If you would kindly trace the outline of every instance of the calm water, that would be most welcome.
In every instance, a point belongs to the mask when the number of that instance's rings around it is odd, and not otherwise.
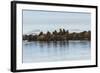
[[[91,46],[89,41],[77,41],[73,40],[75,41],[68,41],[70,42],[66,41],[59,41],[55,42],[51,41],[52,42],[41,42],[37,41],[33,42],[23,42],[23,63],[28,63],[37,62],[41,62],[56,61],[62,61],[67,60],[65,61],[70,60],[86,60],[90,59],[91,55]]]

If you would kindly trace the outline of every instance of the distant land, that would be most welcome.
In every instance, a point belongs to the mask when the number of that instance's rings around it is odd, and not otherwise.
[[[89,31],[75,32],[69,32],[69,30],[61,29],[60,28],[58,33],[57,30],[52,31],[54,32],[47,31],[47,33],[43,33],[42,30],[39,34],[35,35],[37,34],[33,35],[34,34],[27,34],[29,35],[25,34],[23,36],[23,40],[32,41],[62,41],[75,40],[89,40],[90,42],[91,38],[91,33],[90,29]]]

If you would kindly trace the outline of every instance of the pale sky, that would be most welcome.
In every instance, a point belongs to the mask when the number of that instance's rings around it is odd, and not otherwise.
[[[30,10],[23,10],[23,34],[34,32],[35,33],[42,31],[45,32],[49,31],[51,32],[55,30],[59,30],[60,28],[64,28],[66,30],[73,31],[77,32],[86,30],[87,31],[91,29],[91,14],[89,13],[69,12],[63,12],[59,11],[61,12],[47,11],[38,11],[32,10],[34,11]]]

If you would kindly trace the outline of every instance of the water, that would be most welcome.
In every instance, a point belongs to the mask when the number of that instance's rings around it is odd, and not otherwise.
[[[73,40],[75,41],[61,41],[53,42],[55,41],[45,42],[40,41],[28,42],[24,42],[23,40],[23,63],[27,63],[38,62],[44,62],[59,61],[63,61],[67,60],[65,61],[72,60],[87,60],[91,59],[91,48],[90,41],[77,41]]]

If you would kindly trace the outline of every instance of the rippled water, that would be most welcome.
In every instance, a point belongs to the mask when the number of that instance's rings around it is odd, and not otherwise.
[[[29,42],[24,42],[23,40],[23,63],[28,63],[37,62],[41,62],[56,61],[62,61],[67,60],[65,61],[70,60],[86,60],[91,59],[91,48],[90,41],[77,41],[73,40],[75,41],[62,41],[52,42],[54,41],[46,42],[39,41]]]

